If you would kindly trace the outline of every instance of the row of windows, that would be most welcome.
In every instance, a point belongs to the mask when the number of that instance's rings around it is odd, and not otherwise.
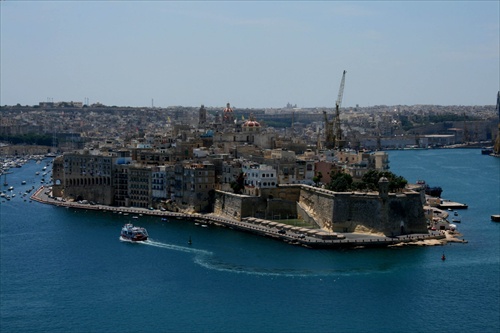
[[[265,178],[271,178],[275,177],[274,174],[275,173],[269,173],[271,174],[263,173],[265,174],[261,174],[260,177]],[[259,177],[259,173],[255,173],[253,172],[248,174],[251,177]]]
[[[140,195],[143,199],[143,197],[147,197],[149,196],[149,192],[148,191],[132,190],[131,189],[130,194],[132,195],[136,194],[135,198],[140,198]],[[132,197],[134,196],[132,196],[130,196]]]
[[[138,182],[147,183],[149,182],[149,178],[143,178],[133,177],[129,177],[129,181],[132,182]]]
[[[268,186],[274,186],[277,184],[274,182],[263,182],[251,180],[246,182],[245,181],[246,185],[257,186],[257,185],[265,187]]]
[[[111,185],[111,179],[108,177],[99,177],[97,178],[86,178],[66,179],[66,186],[76,186],[95,185]]]
[[[148,189],[149,187],[148,185],[140,184],[130,184],[130,188],[137,189]]]

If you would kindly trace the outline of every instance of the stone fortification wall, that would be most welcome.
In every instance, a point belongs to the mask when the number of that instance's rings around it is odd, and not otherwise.
[[[256,197],[238,194],[216,190],[215,198],[214,211],[215,214],[233,219],[239,220],[243,217],[253,216],[254,212],[258,209],[259,203],[262,199],[260,197]]]
[[[214,213],[219,215],[228,217],[239,220],[245,217],[256,217],[266,219],[275,219],[293,218],[297,216],[296,205],[300,191],[300,186],[287,188],[262,189],[260,197],[243,195],[222,191],[216,191],[216,196],[214,208]]]
[[[240,220],[245,217],[256,217],[270,219],[284,218],[296,216],[323,229],[335,232],[358,232],[380,234],[389,236],[410,233],[427,233],[427,227],[420,193],[415,192],[395,193],[380,192],[364,193],[345,192],[340,193],[304,185],[296,185],[292,186],[283,186],[263,192],[260,197],[241,195],[227,192],[217,191],[214,213]]]
[[[336,232],[358,232],[375,233],[389,235],[398,235],[407,233],[428,232],[420,194],[415,192],[409,192],[398,194],[391,193],[385,196],[377,193],[344,193],[334,192],[307,186],[303,186],[300,194],[299,209],[304,211],[315,220],[319,227]]]

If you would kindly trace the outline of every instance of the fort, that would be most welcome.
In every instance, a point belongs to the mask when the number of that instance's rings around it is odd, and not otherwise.
[[[282,218],[286,216],[297,217],[317,227],[329,232],[341,232],[350,233],[354,232],[392,236],[416,233],[427,233],[427,225],[423,208],[423,197],[421,193],[409,190],[399,193],[389,193],[387,179],[381,178],[379,182],[379,192],[336,192],[305,185],[284,185],[263,191],[260,197],[237,194],[220,191],[216,191],[214,214],[233,219],[240,220],[250,217],[257,217],[268,219]]]
[[[253,217],[240,217],[253,209],[261,209],[265,206],[260,198],[222,192],[217,192],[217,206],[221,213],[200,214],[196,213],[184,213],[146,209],[137,207],[120,207],[104,205],[91,205],[82,202],[66,201],[60,198],[50,197],[46,187],[42,186],[30,198],[36,201],[69,208],[91,210],[124,214],[131,214],[155,216],[163,220],[171,219],[180,220],[228,228],[282,241],[292,245],[303,246],[309,248],[337,249],[348,248],[361,248],[388,247],[410,245],[442,245],[448,242],[458,241],[454,236],[443,231],[413,231],[409,234],[387,235],[372,232],[377,231],[375,222],[363,224],[351,222],[355,230],[371,227],[372,233],[351,232],[343,233],[332,232],[324,229],[316,228],[305,228]],[[290,199],[270,199],[269,209],[277,209],[281,207],[280,213],[292,213]],[[293,190],[286,193],[294,192],[299,193],[311,190],[300,186],[294,186]],[[228,215],[240,215],[237,219]],[[394,221],[394,230],[399,225]],[[404,231],[401,227],[398,231]],[[336,222],[330,223],[335,226]],[[419,224],[412,226],[416,228]]]

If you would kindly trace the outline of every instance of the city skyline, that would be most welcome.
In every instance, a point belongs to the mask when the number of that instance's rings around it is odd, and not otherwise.
[[[228,102],[236,108],[282,107],[289,103],[302,107],[334,107],[343,70],[347,71],[342,106],[356,106],[434,104],[439,105],[493,105],[500,86],[500,49],[499,2],[491,1],[434,2],[142,2],[19,2],[1,1],[1,70],[0,105],[33,105],[47,100],[100,102],[106,105],[167,107],[175,105],[196,106],[221,106]]]

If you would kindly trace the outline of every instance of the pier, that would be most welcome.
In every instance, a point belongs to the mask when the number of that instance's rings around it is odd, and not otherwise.
[[[401,235],[390,237],[382,235],[355,233],[338,233],[328,232],[322,229],[313,229],[297,227],[287,224],[249,217],[240,221],[212,214],[184,213],[133,207],[119,207],[66,201],[47,195],[45,186],[41,186],[31,197],[32,200],[42,203],[71,208],[100,211],[106,211],[116,213],[155,216],[164,219],[190,220],[196,223],[200,223],[233,229],[279,240],[292,245],[303,246],[309,248],[337,249],[342,248],[368,248],[410,245],[442,245],[441,241],[446,241],[446,235],[439,231],[431,231],[425,233]]]
[[[448,200],[444,200],[442,199],[440,203],[437,207],[441,209],[449,209],[453,210],[458,209],[467,209],[468,207],[466,204],[455,202]]]

